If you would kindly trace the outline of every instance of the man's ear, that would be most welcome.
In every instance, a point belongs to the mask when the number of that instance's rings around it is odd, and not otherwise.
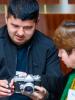
[[[41,17],[38,17],[37,22],[38,23],[40,18]]]
[[[5,21],[7,25],[7,6],[5,6]]]
[[[38,18],[36,22],[36,26],[38,29],[39,18]]]
[[[5,15],[5,22],[7,25],[7,17]]]

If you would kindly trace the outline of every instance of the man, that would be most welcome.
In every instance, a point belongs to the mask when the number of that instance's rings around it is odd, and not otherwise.
[[[10,0],[7,10],[7,15],[5,21],[6,19],[6,25],[0,29],[0,94],[1,100],[46,100],[56,100],[57,87],[57,83],[59,78],[62,77],[62,73],[60,69],[59,59],[57,55],[57,51],[54,44],[53,44],[52,40],[47,37],[43,34],[37,30],[36,31],[36,26],[38,22],[39,10],[39,6],[36,0]],[[36,89],[32,94],[33,95],[22,94],[14,93],[14,86],[12,78],[15,76],[16,72],[17,71],[25,72],[25,74],[40,75],[41,77],[41,86],[35,86],[35,90]],[[9,87],[8,85],[9,83]]]

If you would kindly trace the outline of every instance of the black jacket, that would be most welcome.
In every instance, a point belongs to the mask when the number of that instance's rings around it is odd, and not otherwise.
[[[28,72],[31,74],[35,74],[33,75],[37,74],[41,75],[42,79],[41,77],[41,81],[42,83],[41,84],[47,89],[50,95],[49,100],[58,100],[57,97],[58,94],[56,94],[58,90],[57,88],[58,80],[58,79],[62,77],[62,73],[60,69],[60,65],[58,56],[57,55],[57,51],[54,44],[53,45],[53,41],[40,32],[36,30],[32,38],[29,42],[30,42],[30,44],[28,48],[27,55],[27,60]],[[6,26],[5,26],[0,29],[0,79],[10,79],[15,75],[17,62],[17,53],[16,46],[9,38],[7,28]],[[8,96],[7,99],[5,98],[0,98],[0,100],[4,100],[8,100]]]

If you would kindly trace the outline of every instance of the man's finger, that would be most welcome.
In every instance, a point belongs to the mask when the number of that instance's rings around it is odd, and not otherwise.
[[[9,86],[8,85],[8,81],[6,80],[0,80],[0,86],[3,87],[8,88]]]

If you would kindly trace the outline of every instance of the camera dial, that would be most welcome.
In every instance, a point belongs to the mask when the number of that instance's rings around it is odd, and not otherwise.
[[[33,82],[34,80],[32,76],[33,75],[27,75],[25,78],[25,82]]]

